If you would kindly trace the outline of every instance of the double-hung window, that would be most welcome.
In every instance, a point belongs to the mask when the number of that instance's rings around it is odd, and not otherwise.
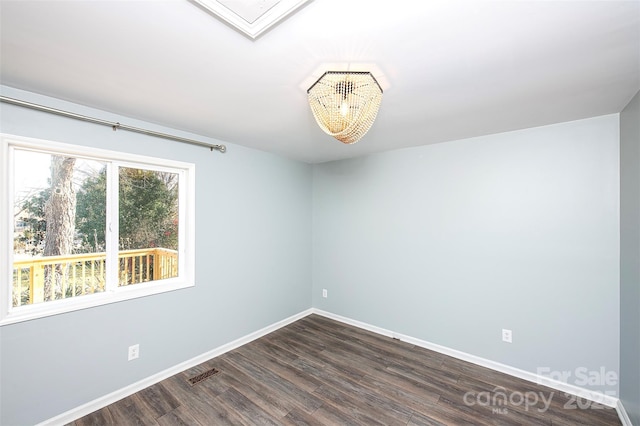
[[[194,164],[7,135],[0,135],[2,174],[0,178],[0,189],[3,200],[0,257],[1,287],[0,325],[178,289],[194,285]]]

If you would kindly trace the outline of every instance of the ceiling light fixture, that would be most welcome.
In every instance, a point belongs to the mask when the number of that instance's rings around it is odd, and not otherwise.
[[[307,90],[309,105],[318,124],[323,131],[346,144],[353,144],[362,138],[371,127],[376,117],[381,101],[383,91],[375,78],[370,72],[356,71],[327,71]]]

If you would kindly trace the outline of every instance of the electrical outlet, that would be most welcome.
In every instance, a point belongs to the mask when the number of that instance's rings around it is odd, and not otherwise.
[[[139,358],[139,344],[134,344],[136,345],[129,346],[128,351],[128,361],[130,361]]]
[[[509,343],[512,343],[512,330],[506,329],[502,329],[502,341]]]
[[[327,289],[323,289],[322,292],[322,296],[323,298],[327,298],[328,296],[328,294]]]

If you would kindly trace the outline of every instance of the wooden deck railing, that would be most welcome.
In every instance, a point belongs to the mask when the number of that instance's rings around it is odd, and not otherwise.
[[[54,300],[105,291],[105,265],[106,253],[88,253],[82,254],[43,257],[15,261],[13,265],[13,305],[18,306],[42,302],[46,300]],[[119,279],[118,286],[126,286],[139,283],[176,277],[178,272],[178,258],[177,251],[163,248],[149,248],[147,249],[127,250],[119,251],[118,274]],[[52,273],[58,274],[54,285],[45,285],[45,276]]]

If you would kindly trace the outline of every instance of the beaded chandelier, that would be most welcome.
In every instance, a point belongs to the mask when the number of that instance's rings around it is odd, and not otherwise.
[[[308,100],[315,119],[322,130],[345,144],[353,144],[363,137],[371,127],[376,117],[381,101],[383,91],[371,72],[349,71],[327,71],[308,89]]]

